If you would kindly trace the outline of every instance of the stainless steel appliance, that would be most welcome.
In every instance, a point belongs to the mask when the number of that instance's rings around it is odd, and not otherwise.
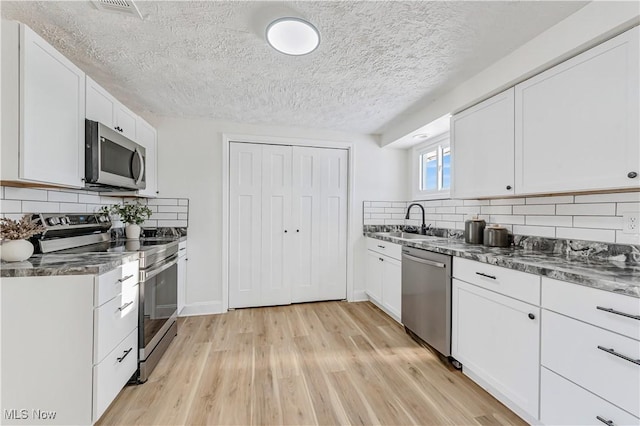
[[[132,381],[139,383],[145,382],[173,339],[177,334],[177,266],[179,241],[175,238],[145,238],[138,240],[111,240],[109,233],[111,222],[109,216],[104,214],[68,214],[52,213],[34,215],[32,219],[43,224],[45,231],[40,238],[34,240],[37,252],[63,254],[105,252],[138,252],[140,269],[139,281],[140,301],[139,309],[138,370]]]
[[[402,247],[402,291],[401,320],[406,329],[412,336],[426,343],[443,355],[449,357],[451,352],[451,256],[413,248]]]
[[[121,189],[142,189],[146,188],[145,167],[145,159],[146,151],[144,147],[132,141],[116,131],[101,123],[86,119],[85,124],[85,186],[89,189],[99,191],[107,191]]]

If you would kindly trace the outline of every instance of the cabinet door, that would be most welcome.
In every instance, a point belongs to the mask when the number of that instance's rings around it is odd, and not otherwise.
[[[177,301],[178,305],[178,316],[180,313],[184,307],[186,302],[186,292],[187,270],[187,259],[186,255],[183,255],[178,258],[177,268],[178,274],[177,280],[178,292],[178,297]]]
[[[126,137],[132,140],[136,141],[136,126],[137,116],[131,111],[123,105],[119,103],[116,103],[114,109],[114,127],[121,133]]]
[[[150,197],[157,197],[157,134],[155,129],[139,117],[136,126],[136,142],[145,147],[145,177],[146,185],[145,189],[139,191],[139,195]]]
[[[516,186],[517,193],[544,193],[634,187],[640,186],[639,101],[639,28],[634,28],[516,86],[516,130],[515,134]]]
[[[504,196],[514,194],[514,89],[512,88],[452,117],[451,122],[451,134],[453,178],[452,182],[453,198],[469,198],[493,196]]]
[[[85,76],[82,71],[26,26],[21,25],[20,66],[21,71],[20,126],[22,133],[20,140],[20,179],[74,187],[82,187],[83,183],[81,179],[84,173],[84,153]]]
[[[387,257],[383,257],[382,266],[382,303],[384,308],[399,322],[401,318],[402,290],[401,283],[402,278],[401,267],[401,261]]]
[[[381,303],[382,299],[382,256],[370,250],[367,250],[366,273],[366,292],[369,297],[378,303]]]
[[[86,118],[93,121],[97,121],[111,128],[114,128],[114,107],[115,99],[91,78],[87,76],[86,79]]]
[[[346,298],[347,262],[347,150],[304,147],[293,147],[292,154],[292,192],[292,225],[293,261],[292,302],[302,302],[324,300],[337,300]]]
[[[504,398],[534,418],[538,417],[539,364],[540,331],[539,308],[455,279],[453,283],[452,318],[452,356],[463,364],[463,371],[479,377],[498,393],[493,395],[504,402]]]

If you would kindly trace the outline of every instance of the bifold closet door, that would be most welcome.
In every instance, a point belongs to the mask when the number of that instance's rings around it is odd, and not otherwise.
[[[291,147],[242,143],[230,143],[230,172],[229,259],[229,308],[291,304],[290,273],[288,266],[289,253],[287,241],[291,235],[286,226],[290,223],[291,201]]]
[[[292,181],[293,197],[292,213],[293,223],[296,231],[291,266],[294,270],[292,277],[292,302],[301,302],[346,299],[347,255],[347,172],[348,150],[330,149],[293,146],[293,177]]]
[[[346,299],[347,212],[347,170],[348,150],[242,143],[230,143],[229,231],[229,308],[235,308],[289,304],[295,302]]]

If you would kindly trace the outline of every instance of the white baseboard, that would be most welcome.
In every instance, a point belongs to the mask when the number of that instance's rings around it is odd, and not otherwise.
[[[178,316],[181,317],[190,316],[205,315],[218,314],[223,313],[222,305],[222,301],[212,301],[210,302],[201,302],[190,304],[185,305],[180,312]]]
[[[365,290],[358,290],[353,292],[352,297],[347,301],[352,302],[356,302],[365,301],[369,300]]]

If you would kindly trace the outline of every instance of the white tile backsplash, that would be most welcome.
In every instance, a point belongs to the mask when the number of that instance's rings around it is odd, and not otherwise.
[[[471,200],[446,200],[420,201],[426,210],[425,221],[435,227],[442,227],[454,229],[464,229],[464,221],[477,214],[489,223],[499,223],[512,228],[512,232],[516,234],[556,238],[578,239],[626,244],[640,244],[640,235],[622,233],[622,217],[625,212],[640,212],[640,191],[628,193],[609,193],[603,194],[547,196],[518,198]],[[421,213],[418,208],[412,209],[411,219],[397,223],[406,212],[406,207],[410,202],[404,203],[404,210],[399,202],[376,201],[367,201],[363,203],[365,225],[384,225],[403,224],[417,226],[421,225]],[[391,217],[375,217],[372,212],[373,208],[394,207]]]
[[[47,201],[48,197],[47,190],[27,188],[9,187],[5,187],[4,196],[7,199],[21,200],[42,201]]]
[[[0,216],[17,219],[28,213],[93,213],[98,211],[102,206],[124,202],[130,202],[131,198],[123,198],[112,195],[102,195],[81,190],[69,190],[20,188],[0,186]],[[181,198],[158,198],[156,199],[137,199],[141,204],[148,204],[153,216],[142,225],[146,227],[162,227],[167,226],[188,227],[189,200]],[[123,227],[122,223],[114,220],[113,227]]]
[[[561,215],[615,215],[616,209],[616,204],[612,203],[605,203],[601,204],[568,204],[558,205],[556,209],[556,215]]]

